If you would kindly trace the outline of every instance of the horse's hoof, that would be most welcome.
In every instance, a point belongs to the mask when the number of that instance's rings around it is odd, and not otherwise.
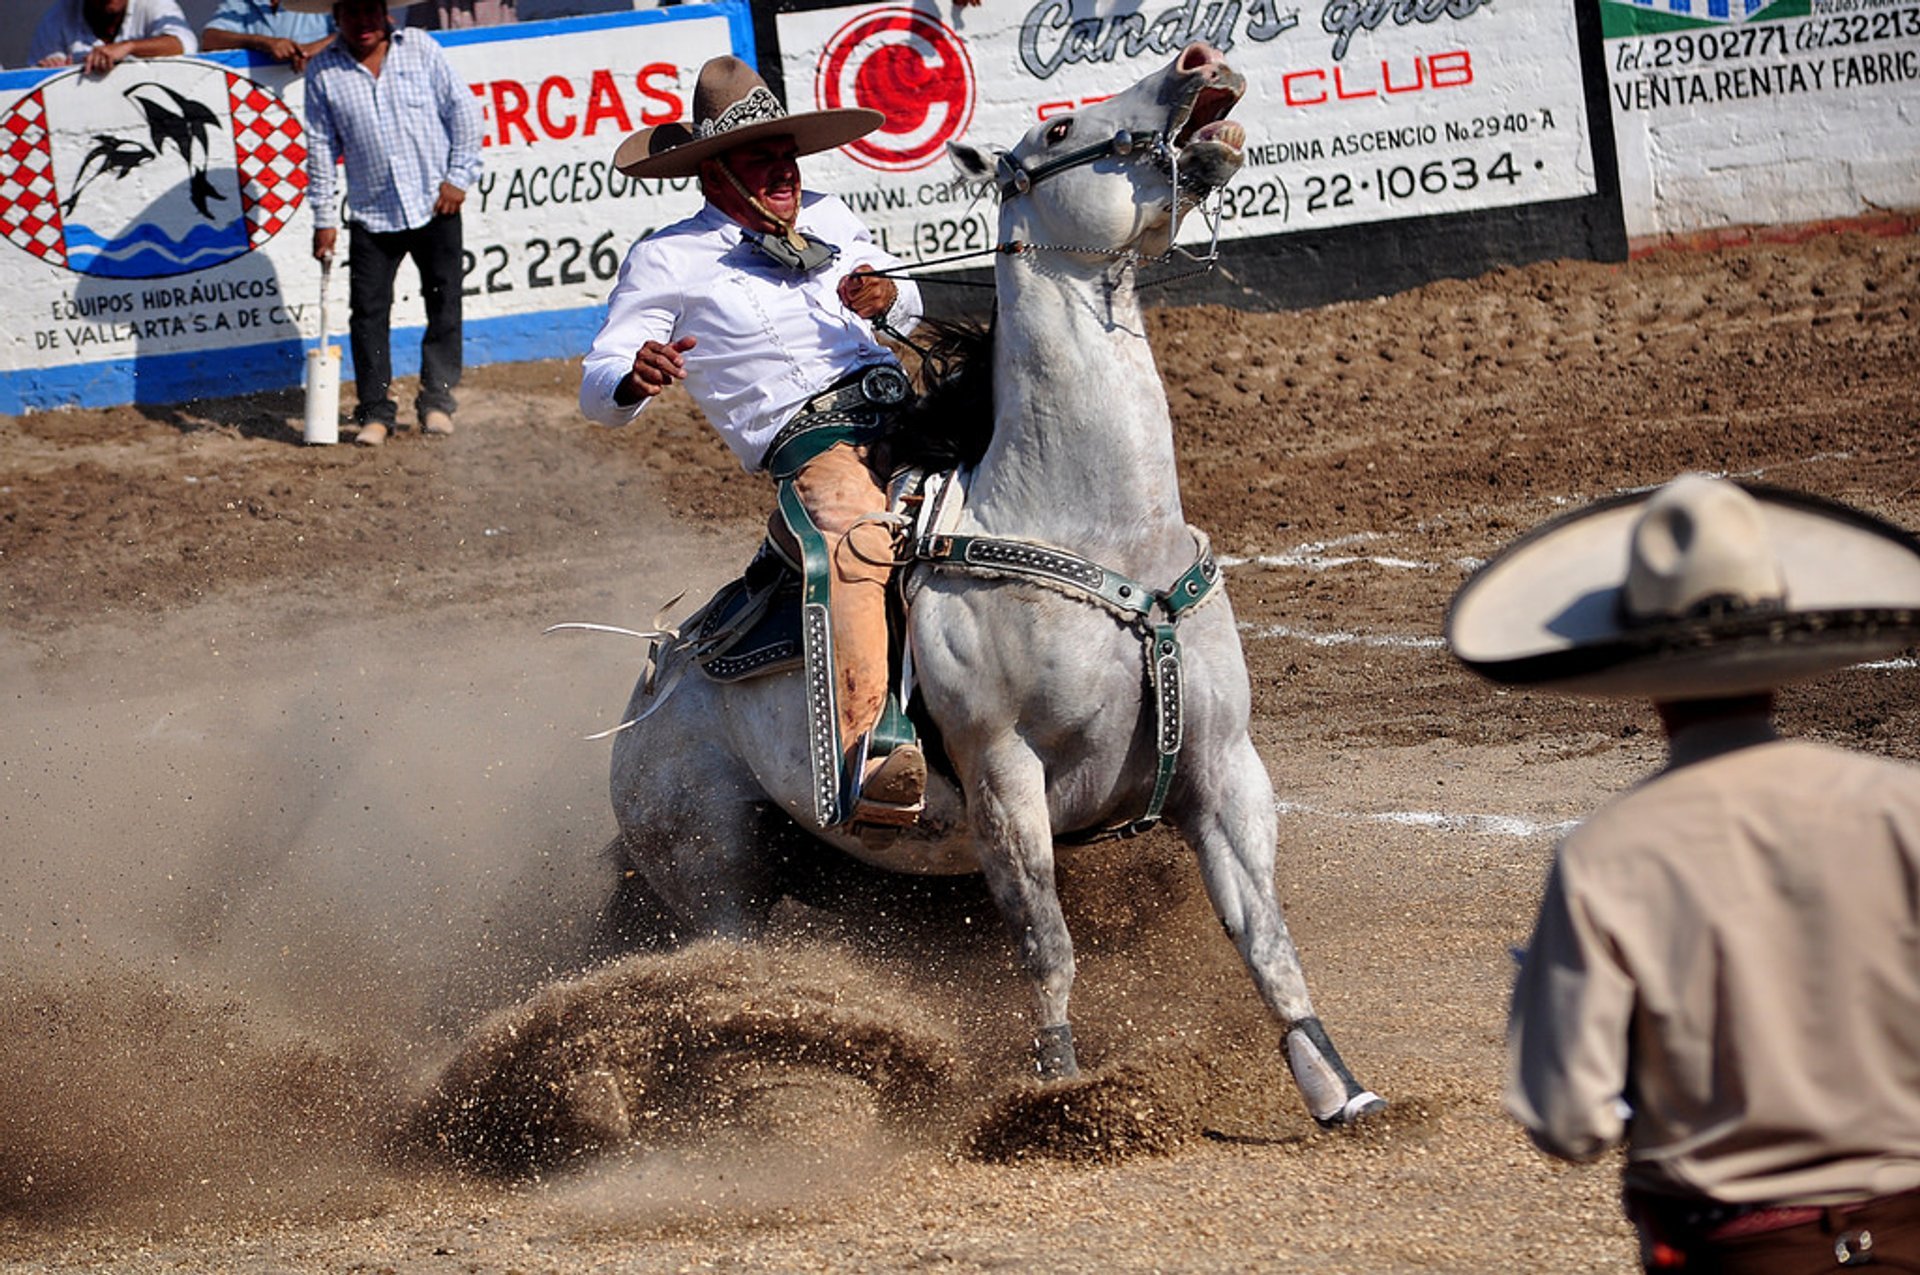
[[[1043,1080],[1065,1080],[1077,1078],[1079,1074],[1070,1025],[1062,1024],[1057,1026],[1040,1028],[1034,1039],[1035,1073]]]
[[[1351,1128],[1368,1118],[1386,1109],[1387,1101],[1371,1091],[1362,1090],[1348,1099],[1339,1110],[1327,1117],[1315,1117],[1316,1123],[1323,1129]]]

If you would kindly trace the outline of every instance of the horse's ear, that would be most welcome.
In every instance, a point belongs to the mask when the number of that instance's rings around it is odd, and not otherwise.
[[[1005,152],[999,148],[982,148],[962,141],[951,141],[946,144],[949,156],[964,180],[972,181],[991,181],[995,178],[998,159]]]

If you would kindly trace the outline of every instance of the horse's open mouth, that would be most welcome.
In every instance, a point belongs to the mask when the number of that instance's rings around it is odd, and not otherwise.
[[[1246,78],[1229,68],[1223,60],[1211,60],[1195,65],[1195,81],[1184,107],[1176,109],[1176,122],[1173,131],[1182,186],[1196,186],[1210,190],[1224,184],[1238,171],[1244,160],[1245,128],[1227,117],[1246,91]]]

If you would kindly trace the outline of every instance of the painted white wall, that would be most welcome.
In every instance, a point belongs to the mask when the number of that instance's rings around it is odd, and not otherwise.
[[[1786,3],[1750,15],[1677,28],[1672,17],[1646,18],[1635,0],[1600,0],[1627,234],[1640,241],[1738,228],[1852,219],[1920,210],[1920,8],[1908,0],[1809,0],[1810,13],[1772,18]]]

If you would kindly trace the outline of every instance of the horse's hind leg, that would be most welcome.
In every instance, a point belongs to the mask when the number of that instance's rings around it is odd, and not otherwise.
[[[1339,1055],[1314,1012],[1301,963],[1277,899],[1273,881],[1277,821],[1271,785],[1250,740],[1243,740],[1213,773],[1194,780],[1178,820],[1195,853],[1214,909],[1242,956],[1266,1005],[1283,1024],[1288,1062],[1313,1118],[1324,1127],[1346,1126],[1385,1107],[1385,1101],[1359,1084]]]
[[[667,944],[706,937],[748,939],[760,933],[780,895],[776,862],[758,836],[763,798],[742,765],[720,749],[684,745],[670,752],[637,737],[616,743],[613,777],[614,807],[622,831],[615,844],[622,871],[638,874],[627,887],[630,899],[659,910],[668,934]]]
[[[624,832],[619,834],[603,850],[602,857],[613,878],[607,898],[597,915],[589,946],[589,959],[600,960],[635,952],[650,952],[671,949],[681,941],[682,922],[668,909],[629,858]]]

